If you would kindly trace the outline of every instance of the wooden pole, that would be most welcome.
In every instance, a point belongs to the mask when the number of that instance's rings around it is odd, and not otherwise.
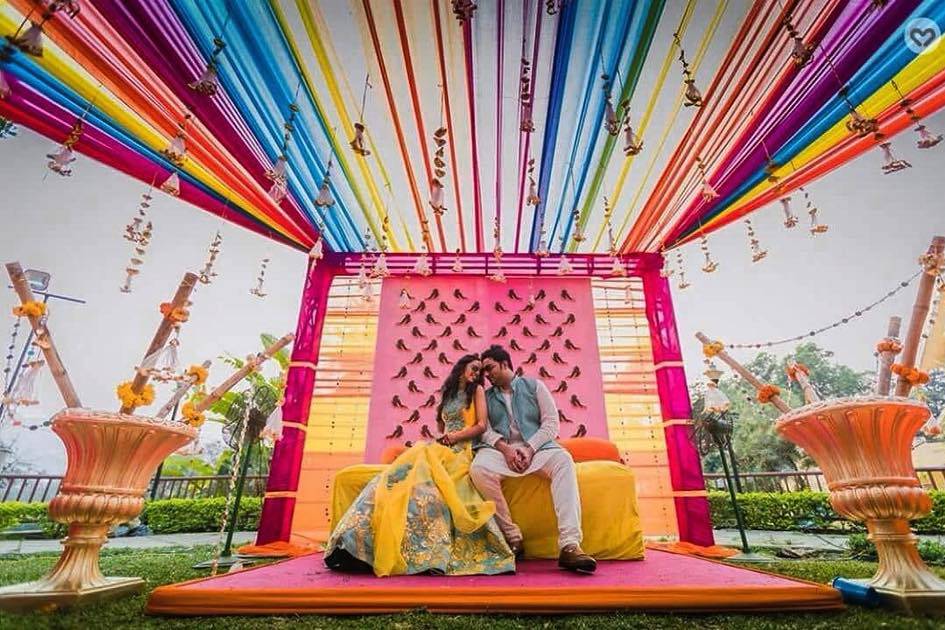
[[[67,371],[62,362],[47,326],[41,322],[41,317],[28,316],[31,325],[36,337],[35,341],[42,351],[53,378],[62,396],[67,408],[81,408],[82,404],[75,390]],[[5,264],[12,283],[21,303],[35,302],[35,298],[20,264],[16,262]]]
[[[794,361],[791,365],[794,371],[795,378],[802,390],[805,402],[805,404],[810,404],[819,401],[820,399],[810,382],[808,375],[800,368],[798,363]]]
[[[160,418],[165,418],[196,382],[196,377],[187,377],[178,386],[168,401],[158,412],[155,417]],[[202,363],[203,369],[208,369],[211,364],[211,360],[207,360]]]
[[[728,365],[748,382],[757,390],[761,390],[764,386],[755,376],[723,350],[715,356]],[[791,409],[779,396],[776,395],[771,397],[770,403],[783,413],[788,413]],[[695,336],[703,345],[711,343],[713,341],[701,332],[697,332]]]
[[[174,311],[185,308],[198,279],[196,274],[188,272],[184,276],[170,304],[170,308],[161,321],[150,344],[145,353],[141,363],[148,357],[164,347],[170,336],[176,324],[181,323],[173,318]],[[136,394],[140,394],[150,379],[149,374],[138,371],[133,379],[131,389]],[[134,406],[123,405],[120,409],[120,413],[130,413],[134,411]]]
[[[876,387],[876,394],[883,396],[889,396],[891,385],[891,366],[896,353],[888,353],[880,352],[880,364]],[[892,316],[889,321],[887,331],[886,339],[898,339],[900,334],[902,319],[898,316]]]
[[[244,366],[235,372],[203,399],[195,404],[194,410],[198,413],[203,413],[240,381],[270,358],[294,339],[295,334],[289,333],[284,336],[260,353],[246,362]]]
[[[924,272],[921,276],[908,329],[903,344],[902,356],[899,363],[907,369],[914,368],[922,329],[928,314],[934,284],[942,263],[943,251],[945,251],[945,236],[934,236],[927,253],[921,260],[924,267]],[[913,385],[901,375],[897,381],[896,396],[907,397]]]

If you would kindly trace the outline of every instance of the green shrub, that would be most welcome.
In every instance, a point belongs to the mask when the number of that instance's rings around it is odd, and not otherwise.
[[[864,530],[862,525],[842,519],[830,506],[827,493],[805,491],[784,493],[743,493],[737,496],[747,529],[786,531],[842,532],[855,532]],[[945,534],[945,491],[933,491],[929,493],[932,499],[933,509],[929,515],[911,523],[917,533]],[[729,495],[724,492],[709,492],[709,500],[714,528],[735,528],[736,522]]]
[[[46,503],[2,502],[0,506],[0,531],[22,523],[37,523],[42,529],[46,537],[57,538],[64,536],[66,532],[66,526],[51,520],[48,516]]]
[[[867,538],[866,534],[859,533],[848,536],[847,544],[852,557],[857,560],[872,561],[876,561],[878,557],[875,545]],[[945,564],[945,545],[936,541],[927,540],[918,542],[918,551],[921,558],[930,564],[940,565]]]
[[[225,505],[225,497],[196,499],[172,499],[149,501],[141,518],[155,534],[165,534],[191,532],[210,532],[219,530]],[[262,501],[259,497],[242,497],[237,524],[239,530],[255,530],[258,525]]]

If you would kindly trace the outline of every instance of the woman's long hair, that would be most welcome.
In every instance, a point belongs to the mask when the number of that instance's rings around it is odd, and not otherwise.
[[[479,360],[478,354],[467,354],[457,360],[440,389],[440,400],[436,410],[436,421],[438,426],[442,423],[441,414],[445,401],[449,400],[454,397],[459,393],[460,385],[460,379],[470,362]],[[472,403],[476,389],[482,382],[480,376],[467,383],[464,393],[465,395],[465,407],[467,407]]]

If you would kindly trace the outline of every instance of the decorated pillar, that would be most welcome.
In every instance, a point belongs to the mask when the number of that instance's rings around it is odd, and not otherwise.
[[[680,540],[706,546],[714,544],[709,507],[699,454],[690,438],[692,414],[668,280],[655,269],[642,272],[644,288],[646,312],[650,333],[654,366],[661,409]]]
[[[289,369],[286,379],[285,399],[283,405],[283,437],[275,445],[256,540],[257,545],[289,540],[309,417],[330,287],[337,270],[324,261],[310,262],[300,307],[295,340]]]

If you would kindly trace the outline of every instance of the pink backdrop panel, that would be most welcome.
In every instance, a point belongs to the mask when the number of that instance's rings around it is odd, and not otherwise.
[[[438,402],[438,390],[456,360],[469,352],[479,353],[493,343],[500,343],[510,352],[515,367],[522,367],[526,376],[541,379],[552,392],[563,416],[559,437],[564,438],[580,435],[608,438],[590,279],[583,278],[511,279],[502,284],[484,278],[393,277],[383,283],[379,313],[372,397],[369,410],[365,462],[379,462],[385,448],[436,436],[435,408]],[[400,295],[405,288],[411,297],[409,308],[401,308]]]

